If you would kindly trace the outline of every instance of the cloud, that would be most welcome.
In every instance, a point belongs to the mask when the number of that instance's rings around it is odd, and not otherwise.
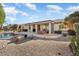
[[[20,10],[17,10],[16,7],[4,7],[4,12],[5,10],[6,15],[12,15],[16,16],[16,14],[20,13],[22,15],[28,16],[28,13]]]
[[[16,3],[14,4],[20,7],[23,5],[20,3]]]
[[[4,10],[7,15],[10,14],[16,15],[18,12],[15,7],[4,7]]]
[[[24,13],[21,14],[24,16],[28,16],[28,14],[24,12]]]
[[[65,10],[69,12],[66,14],[71,14],[76,11],[79,11],[79,6],[71,6],[69,7]]]
[[[23,16],[29,16],[29,14],[23,11],[19,11],[19,13]]]
[[[46,6],[49,10],[54,11],[60,11],[64,9],[57,5],[48,5]]]
[[[67,8],[67,10],[72,11],[79,11],[79,6],[69,6],[71,7]]]
[[[8,21],[7,19],[9,19],[9,22],[10,20],[12,24],[15,20],[17,20],[17,16],[16,18],[17,14],[18,14],[22,16],[28,16],[28,13],[20,10],[18,9],[14,6],[3,6],[4,10],[6,14],[6,19]]]
[[[14,22],[16,19],[16,17],[8,16],[6,18],[6,22],[7,20],[10,21],[11,23],[15,23]]]
[[[0,4],[4,7],[7,6],[3,3]]]
[[[27,3],[28,4],[23,4],[28,7],[32,10],[37,10],[37,8],[35,4]]]
[[[8,21],[9,20],[12,24],[16,19],[16,15],[18,12],[16,8],[17,7],[9,6],[3,6],[3,8],[6,14],[6,21]]]

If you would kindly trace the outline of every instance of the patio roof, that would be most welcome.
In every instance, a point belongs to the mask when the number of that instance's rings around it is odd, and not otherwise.
[[[63,19],[58,19],[54,20],[47,20],[35,22],[27,23],[23,25],[35,24],[45,23],[49,23],[49,22],[53,23],[57,22],[55,23],[59,22],[57,23],[64,22]]]

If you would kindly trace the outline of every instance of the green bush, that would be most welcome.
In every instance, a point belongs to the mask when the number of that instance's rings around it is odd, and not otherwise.
[[[76,33],[79,34],[79,23],[77,23],[74,25]]]
[[[75,26],[76,36],[71,36],[70,39],[72,52],[74,55],[79,56],[79,24],[75,24],[74,28]]]

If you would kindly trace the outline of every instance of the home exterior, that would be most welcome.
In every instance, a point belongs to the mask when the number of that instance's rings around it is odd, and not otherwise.
[[[18,30],[18,32],[21,31],[21,25],[19,24],[10,24],[6,26],[4,26],[4,30],[17,32]]]
[[[24,31],[34,33],[42,33],[51,34],[55,32],[53,31],[62,30],[64,27],[66,30],[66,26],[62,26],[60,25],[64,25],[64,21],[62,19],[61,21],[59,20],[51,21],[53,20],[45,20],[47,21],[42,21],[30,23],[24,24],[21,25],[21,30]]]

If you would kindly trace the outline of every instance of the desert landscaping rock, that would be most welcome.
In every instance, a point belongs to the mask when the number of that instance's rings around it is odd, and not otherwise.
[[[60,41],[46,40],[33,40],[27,41],[23,43],[19,44],[16,44],[12,43],[7,45],[8,41],[6,40],[7,41],[0,40],[0,45],[3,45],[7,47],[4,47],[4,48],[0,50],[0,55],[3,56],[59,56],[57,55],[64,56],[71,56],[72,54],[70,51],[69,46],[68,48],[69,42]]]

